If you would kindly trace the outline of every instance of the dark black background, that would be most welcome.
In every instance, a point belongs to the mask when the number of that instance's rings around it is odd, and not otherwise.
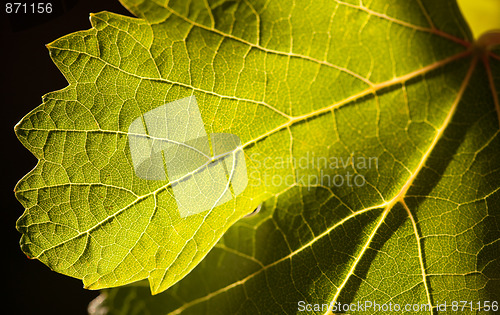
[[[121,14],[132,16],[117,0],[57,0],[52,2],[54,11],[50,14],[5,14],[5,1],[1,1],[0,18],[2,31],[0,49],[1,81],[0,110],[1,144],[0,151],[2,160],[1,173],[2,230],[5,235],[2,241],[1,256],[8,264],[3,264],[1,274],[6,276],[8,282],[2,281],[4,277],[0,275],[0,284],[8,294],[2,305],[5,314],[87,314],[87,305],[100,292],[85,290],[81,281],[54,272],[37,260],[29,260],[21,251],[19,245],[20,235],[15,228],[15,222],[24,210],[20,203],[16,200],[13,191],[15,183],[35,166],[36,160],[29,151],[24,148],[17,139],[13,130],[14,126],[22,117],[41,103],[41,96],[48,92],[61,89],[67,85],[66,80],[52,62],[45,45],[62,36],[76,31],[90,29],[89,14],[105,10]],[[28,4],[35,1],[21,1]]]

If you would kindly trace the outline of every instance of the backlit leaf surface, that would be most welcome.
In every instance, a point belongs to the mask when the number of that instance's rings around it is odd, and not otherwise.
[[[176,1],[122,1],[138,19],[103,12],[91,16],[92,29],[65,36],[48,45],[51,57],[70,83],[66,89],[44,95],[43,103],[15,127],[19,138],[41,161],[16,187],[16,194],[27,210],[18,222],[23,251],[59,272],[82,279],[86,287],[93,289],[119,286],[147,278],[150,286],[134,285],[105,291],[106,300],[96,307],[111,313],[212,314],[297,313],[299,300],[310,304],[351,303],[369,300],[379,303],[412,303],[437,305],[445,301],[495,301],[500,299],[499,228],[500,197],[498,96],[500,57],[492,52],[480,52],[471,45],[471,37],[454,1]],[[126,132],[134,119],[164,104],[195,95],[207,133],[230,133],[240,138],[249,178],[245,192],[217,207],[186,218],[179,215],[170,180],[146,180],[135,175]],[[263,209],[252,217],[240,219],[264,201]],[[356,175],[363,176],[363,185],[346,181]],[[184,280],[166,292],[155,296],[189,274]]]

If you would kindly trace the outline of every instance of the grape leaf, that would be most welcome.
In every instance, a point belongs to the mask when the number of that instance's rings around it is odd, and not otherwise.
[[[499,180],[498,54],[476,47],[454,1],[391,1],[270,2],[258,1],[122,1],[138,19],[103,12],[91,16],[92,29],[70,34],[48,45],[51,56],[70,84],[66,89],[44,95],[43,103],[15,126],[18,137],[40,160],[36,168],[18,183],[15,194],[27,209],[18,222],[23,251],[57,271],[83,280],[86,287],[93,289],[119,286],[148,278],[150,289],[139,284],[106,291],[109,298],[99,307],[122,313],[274,313],[296,313],[300,302],[325,304],[364,301],[431,304],[456,301],[491,301],[499,298]],[[147,180],[136,175],[127,132],[133,121],[168,103],[195,96],[207,134],[232,134],[240,138],[249,176],[245,191],[229,201],[194,215],[181,217],[168,174],[158,180]],[[146,291],[161,293],[192,271],[185,280],[166,292],[151,298]],[[257,215],[242,219],[265,200],[264,208]]]

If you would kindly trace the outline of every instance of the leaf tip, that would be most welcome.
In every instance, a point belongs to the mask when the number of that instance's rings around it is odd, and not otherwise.
[[[89,19],[90,23],[92,26],[93,28],[94,26],[97,15],[94,13],[89,13]]]
[[[151,295],[157,295],[165,290],[166,289],[161,289],[161,287],[160,283],[158,283],[157,279],[154,278],[150,276],[146,279],[148,280],[150,289]]]
[[[53,44],[55,42],[50,42],[52,43],[45,44],[45,46],[49,51],[54,47]]]
[[[99,279],[97,280],[91,279],[90,277],[86,276],[85,275],[82,279],[83,287],[84,289],[89,290],[95,290],[102,289],[103,287],[100,283]]]
[[[53,41],[53,42],[46,44],[45,45],[46,48],[49,52],[49,54],[51,57],[52,58],[54,52],[57,48],[57,46],[55,44],[56,41]]]
[[[20,125],[23,120],[22,118],[21,120],[17,122],[14,126],[14,130],[15,134],[17,134],[20,128]]]

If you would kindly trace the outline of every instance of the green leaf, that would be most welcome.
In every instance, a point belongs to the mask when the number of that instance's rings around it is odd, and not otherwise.
[[[23,251],[59,272],[82,279],[86,287],[94,289],[123,285],[148,278],[150,289],[140,284],[104,291],[108,298],[96,308],[114,313],[223,313],[297,313],[300,300],[310,304],[351,303],[369,300],[379,303],[412,303],[437,305],[445,301],[472,301],[477,309],[477,302],[499,300],[499,222],[500,154],[498,93],[500,56],[470,43],[472,38],[454,1],[275,1],[218,1],[122,1],[139,19],[104,12],[91,16],[92,29],[68,35],[49,45],[51,56],[71,85],[44,97],[44,103],[25,117],[15,129],[20,139],[41,161],[16,187],[16,195],[27,209],[18,223]],[[231,188],[232,200],[194,215],[181,217],[170,180],[148,180],[137,176],[131,152],[129,128],[134,120],[165,104],[195,96],[207,134],[232,134],[240,138],[249,181],[241,195]],[[148,292],[161,293],[192,271],[184,280],[166,292],[152,297]],[[241,219],[264,201],[260,213]],[[233,163],[229,175],[237,171]]]

